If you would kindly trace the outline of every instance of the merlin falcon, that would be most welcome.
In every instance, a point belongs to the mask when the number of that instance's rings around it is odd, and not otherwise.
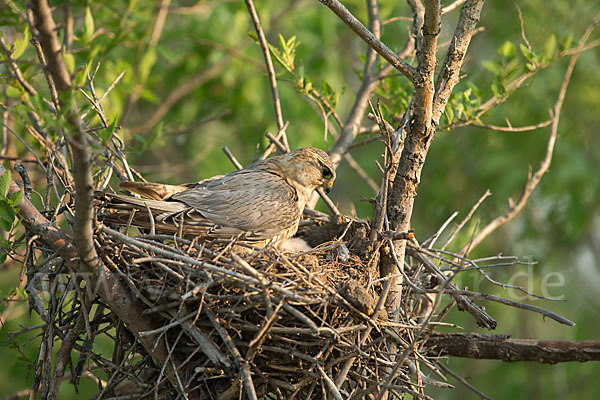
[[[120,187],[145,197],[141,198],[117,194],[103,193],[98,197],[103,201],[105,208],[118,210],[102,217],[104,221],[146,228],[154,227],[156,231],[181,234],[198,237],[204,241],[233,238],[256,247],[271,245],[278,247],[284,240],[290,238],[296,233],[304,207],[314,190],[321,187],[328,193],[335,179],[335,169],[328,155],[320,149],[305,147],[289,153],[257,161],[243,169],[190,184],[174,185],[140,182],[121,182]]]

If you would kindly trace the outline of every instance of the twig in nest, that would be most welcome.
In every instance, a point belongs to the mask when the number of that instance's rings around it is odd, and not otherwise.
[[[245,386],[247,394],[249,399],[254,400],[258,399],[248,363],[241,355],[229,334],[223,327],[220,322],[220,320],[208,307],[204,311],[211,321],[215,329],[225,344],[229,352],[234,359],[234,361],[239,371]]]

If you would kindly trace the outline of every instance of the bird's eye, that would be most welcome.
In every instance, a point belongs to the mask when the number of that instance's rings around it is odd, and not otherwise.
[[[333,176],[332,172],[331,171],[328,167],[324,167],[322,171],[322,174],[323,178],[327,179],[331,179]]]

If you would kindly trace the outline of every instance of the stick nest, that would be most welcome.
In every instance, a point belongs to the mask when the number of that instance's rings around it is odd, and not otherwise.
[[[386,341],[382,339],[380,322],[387,320],[384,312],[374,313],[382,286],[377,271],[348,249],[342,240],[322,244],[310,252],[286,253],[270,248],[241,252],[234,241],[218,241],[203,244],[169,235],[144,235],[126,236],[108,227],[102,227],[98,232],[99,253],[107,264],[113,266],[147,307],[146,313],[156,319],[160,328],[146,334],[167,342],[174,359],[181,361],[178,380],[185,392],[198,394],[206,398],[236,398],[252,384],[258,394],[276,393],[285,398],[303,398],[320,397],[329,392],[336,379],[344,379],[344,398],[353,391],[366,390],[382,376],[381,369],[386,367]],[[131,354],[130,369],[136,378],[133,382],[124,372],[121,376],[126,380],[114,387],[116,395],[132,389],[139,395],[153,396],[161,381],[167,383],[159,368],[146,357],[144,375],[139,375],[139,358]],[[313,233],[320,223],[314,219],[304,222],[304,233],[310,241],[318,240]],[[363,234],[364,227],[356,221],[354,229],[346,229],[347,236]],[[319,230],[326,233],[328,228],[353,225],[340,220]],[[369,347],[360,342],[365,333],[369,336]],[[122,337],[115,340],[118,345],[128,341]]]

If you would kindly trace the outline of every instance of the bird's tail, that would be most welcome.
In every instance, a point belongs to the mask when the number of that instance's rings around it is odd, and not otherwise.
[[[152,229],[154,227],[156,232],[170,233],[188,235],[198,235],[206,232],[206,228],[185,223],[187,215],[192,209],[183,203],[175,201],[167,201],[139,198],[118,194],[102,192],[96,192],[95,197],[97,201],[98,219],[103,222],[124,226],[132,226],[140,228]]]
[[[156,183],[130,181],[123,181],[118,185],[123,189],[127,190],[153,200],[163,200],[175,194],[185,190],[190,186],[188,185],[171,185]]]

